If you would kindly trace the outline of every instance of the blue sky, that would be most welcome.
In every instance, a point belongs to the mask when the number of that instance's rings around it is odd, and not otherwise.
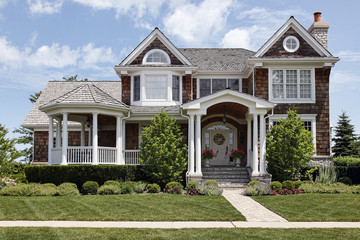
[[[117,64],[150,33],[154,27],[158,26],[177,47],[241,47],[256,51],[292,14],[306,29],[312,24],[314,11],[322,11],[322,21],[330,23],[329,36],[329,49],[332,54],[341,58],[331,72],[330,106],[331,110],[331,122],[334,126],[342,110],[347,112],[356,128],[357,133],[360,133],[359,93],[360,89],[360,47],[358,40],[360,33],[358,10],[360,6],[360,1],[348,0],[345,5],[339,1],[321,0],[306,0],[298,1],[276,0],[269,1],[257,0],[242,1],[230,0],[208,0],[198,1],[176,0],[0,0],[0,122],[12,131],[19,126],[33,105],[28,100],[29,95],[43,89],[49,80],[57,80],[77,74],[80,78],[85,77],[91,80],[119,80],[112,67]]]

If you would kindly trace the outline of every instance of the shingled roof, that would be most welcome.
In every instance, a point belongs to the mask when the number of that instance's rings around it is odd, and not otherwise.
[[[199,71],[217,71],[215,72],[224,71],[243,71],[246,65],[247,60],[255,54],[255,52],[248,50],[240,48],[179,48],[179,51],[195,66],[197,66]]]

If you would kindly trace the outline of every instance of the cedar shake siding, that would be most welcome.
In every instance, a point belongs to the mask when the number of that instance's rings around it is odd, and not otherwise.
[[[34,161],[37,162],[47,162],[48,160],[48,131],[35,131],[34,134]]]
[[[268,91],[268,69],[262,68],[256,68],[255,71],[255,96],[266,100],[269,100]]]
[[[287,32],[277,40],[274,44],[264,55],[264,57],[280,57],[291,58],[312,57],[320,57],[320,55],[302,38],[293,28],[289,28]],[[288,36],[294,36],[299,40],[300,46],[298,50],[292,53],[285,50],[283,46],[283,40]]]
[[[122,75],[121,77],[122,85],[122,102],[128,105],[130,105],[131,89],[131,77],[126,75]]]
[[[152,43],[151,43],[137,56],[135,60],[132,61],[130,65],[141,65],[144,57],[147,52],[153,49],[160,49],[164,51],[169,55],[171,62],[172,65],[183,65],[179,59],[157,38],[155,38]]]
[[[127,123],[126,126],[126,136],[125,149],[130,149],[128,150],[135,149],[139,149],[139,124],[137,123]]]
[[[183,76],[182,93],[182,97],[183,103],[186,103],[191,101],[191,75],[188,74],[188,75]]]

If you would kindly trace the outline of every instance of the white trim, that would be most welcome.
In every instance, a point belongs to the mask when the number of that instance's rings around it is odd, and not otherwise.
[[[311,121],[311,126],[313,141],[315,149],[316,151],[316,118],[317,114],[296,114],[304,121]],[[278,121],[280,119],[284,119],[285,121],[288,115],[286,114],[274,114],[270,116],[269,117],[269,125],[272,126],[274,121]]]
[[[300,43],[298,39],[294,36],[287,36],[283,41],[283,48],[288,52],[292,53],[298,50],[300,46]],[[287,41],[289,40],[293,40],[297,43],[296,44],[295,48],[292,49],[287,47]]]
[[[268,70],[268,90],[269,98],[268,96],[269,101],[276,103],[314,103],[316,102],[316,98],[315,89],[316,91],[315,82],[315,68],[311,67],[301,67],[289,66],[286,66],[282,67],[269,67]],[[286,98],[286,70],[296,70],[297,72],[297,99],[291,99]],[[277,98],[273,98],[272,89],[272,74],[274,70],[283,70],[284,77],[283,80],[283,84],[284,98],[281,99]],[[309,99],[301,99],[300,96],[300,70],[310,70],[311,74],[311,98]]]
[[[142,64],[146,65],[147,64],[151,65],[152,64],[158,65],[171,64],[171,60],[168,54],[164,51],[160,49],[153,49],[149,51],[148,51],[143,58],[142,63]],[[155,53],[158,52],[164,55],[166,59],[167,62],[166,63],[162,62],[147,62],[147,58],[148,58],[150,54]]]

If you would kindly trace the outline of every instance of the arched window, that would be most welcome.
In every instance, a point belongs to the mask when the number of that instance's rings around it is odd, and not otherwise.
[[[153,49],[146,53],[143,59],[143,64],[169,64],[171,63],[170,58],[166,52],[160,49]]]

